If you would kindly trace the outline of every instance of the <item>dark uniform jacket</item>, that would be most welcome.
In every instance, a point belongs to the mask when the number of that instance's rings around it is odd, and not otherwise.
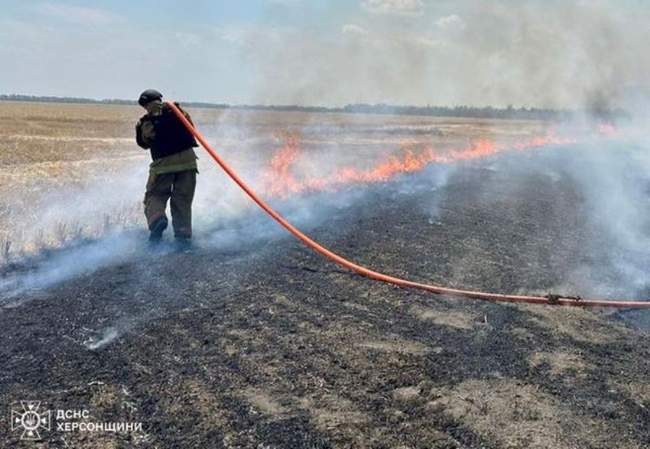
[[[198,146],[193,136],[176,116],[168,105],[161,103],[158,109],[141,117],[136,126],[136,142],[140,147],[150,150],[153,161],[150,166],[150,173],[158,174],[188,170],[197,170],[196,157],[193,148]],[[192,123],[190,116],[181,109],[186,118]]]

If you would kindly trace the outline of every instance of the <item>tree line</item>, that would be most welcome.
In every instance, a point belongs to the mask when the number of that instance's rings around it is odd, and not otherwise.
[[[587,115],[602,119],[617,119],[629,117],[623,109],[605,109],[601,108],[589,110],[518,107],[509,106],[505,108],[501,108],[489,106],[479,107],[462,105],[458,106],[405,106],[382,104],[349,104],[342,107],[309,106],[291,105],[231,105],[223,103],[188,102],[182,104],[189,107],[220,109],[275,111],[284,112],[294,111],[332,113],[349,113],[426,116],[506,119],[557,120],[570,120],[580,116]],[[124,105],[136,105],[137,101],[120,99],[96,99],[77,97],[39,96],[14,94],[4,95],[0,95],[0,101],[38,102],[55,103]]]

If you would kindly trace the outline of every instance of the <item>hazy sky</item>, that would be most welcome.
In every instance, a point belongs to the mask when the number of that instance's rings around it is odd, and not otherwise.
[[[572,106],[596,102],[619,104],[650,85],[650,65],[646,50],[650,29],[650,1],[638,0],[329,0],[198,0],[187,2],[165,0],[55,1],[3,0],[0,21],[0,92],[104,98],[135,98],[143,88],[156,87],[170,98],[198,101],[242,103],[291,103],[331,105],[359,102],[402,104]]]

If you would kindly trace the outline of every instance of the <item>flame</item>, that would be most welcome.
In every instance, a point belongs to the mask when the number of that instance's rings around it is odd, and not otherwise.
[[[576,139],[560,137],[550,132],[543,136],[537,136],[524,141],[511,144],[499,144],[487,139],[478,140],[463,148],[442,151],[435,149],[430,145],[419,146],[415,143],[406,142],[401,145],[401,154],[389,156],[386,160],[376,162],[373,166],[363,169],[350,166],[341,167],[334,172],[323,176],[300,179],[296,176],[294,166],[301,159],[300,138],[297,134],[284,134],[284,144],[273,156],[263,175],[264,189],[269,196],[283,198],[296,194],[336,189],[348,184],[385,182],[398,175],[420,171],[432,164],[447,164],[484,158],[506,151],[523,151],[553,145],[563,145],[577,143]]]
[[[284,146],[277,151],[272,157],[268,167],[263,174],[263,180],[266,192],[272,196],[286,197],[290,193],[296,193],[302,191],[301,183],[295,178],[292,172],[292,167],[301,156],[300,144],[300,138],[297,134],[284,133],[283,135],[285,142]]]

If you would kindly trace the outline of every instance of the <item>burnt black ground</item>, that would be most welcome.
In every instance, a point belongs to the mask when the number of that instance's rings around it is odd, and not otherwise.
[[[521,447],[640,448],[650,446],[649,335],[609,315],[590,311],[493,304],[433,296],[385,285],[352,275],[323,260],[289,237],[283,236],[221,251],[198,248],[190,253],[155,254],[66,282],[26,298],[26,303],[0,309],[1,347],[0,402],[7,407],[0,426],[0,447],[9,447],[320,448],[504,448]],[[359,209],[342,209],[310,231],[316,239],[356,261],[396,275],[453,286],[504,292],[548,292],[569,284],[572,267],[596,262],[600,255],[592,243],[598,234],[585,218],[582,197],[568,178],[552,179],[541,170],[494,170],[487,161],[458,167],[442,188],[422,187],[403,189],[391,185],[370,187]],[[8,430],[10,404],[26,399],[42,401],[53,409],[88,409],[98,421],[141,421],[145,432],[127,435],[44,432],[44,442],[19,442],[20,433]],[[110,334],[113,328],[119,337],[92,351],[87,344]]]

